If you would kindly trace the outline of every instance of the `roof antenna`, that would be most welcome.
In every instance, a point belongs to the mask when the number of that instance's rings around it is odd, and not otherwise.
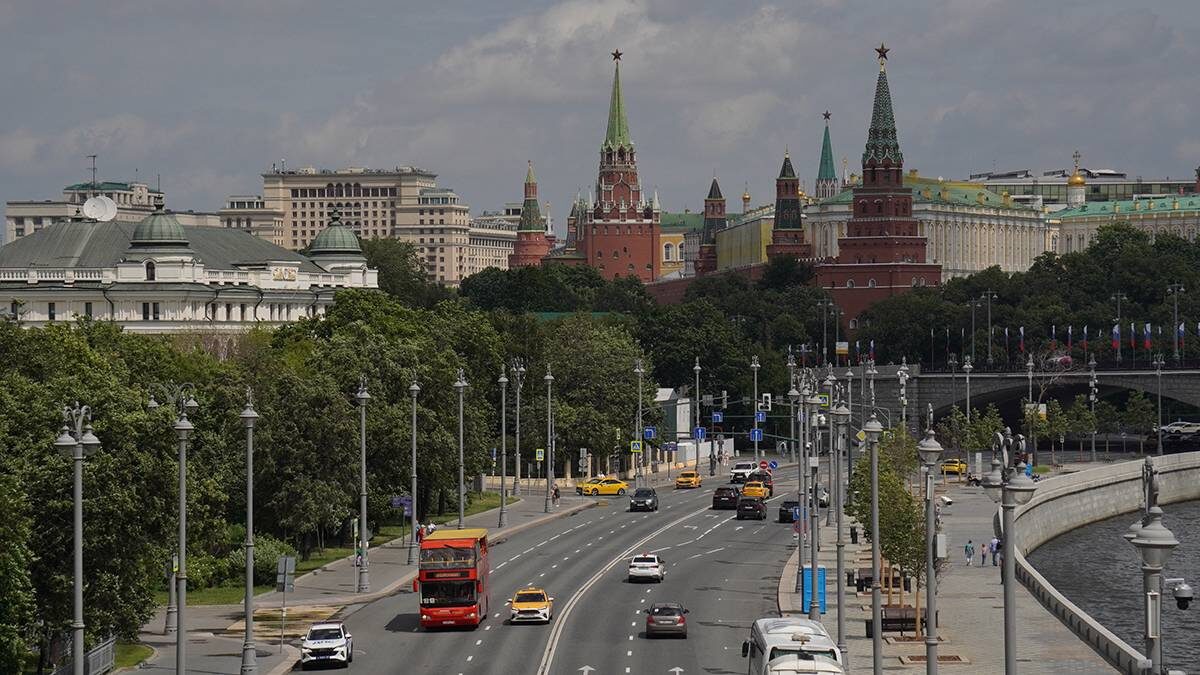
[[[91,187],[93,194],[96,190],[97,178],[97,168],[96,166],[97,154],[86,155],[91,159]]]

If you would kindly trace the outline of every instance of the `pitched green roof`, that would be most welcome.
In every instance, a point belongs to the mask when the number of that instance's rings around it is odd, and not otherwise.
[[[132,191],[131,184],[127,182],[101,181],[94,184],[87,182],[69,185],[64,188],[65,191],[87,191],[91,190],[98,191]],[[147,191],[152,194],[162,194],[161,190],[151,189]]]
[[[662,231],[667,232],[682,232],[699,231],[703,228],[704,216],[703,212],[671,213],[663,211],[660,215],[660,226]]]
[[[877,81],[868,140],[862,158],[863,166],[870,160],[881,162],[890,159],[894,165],[902,165],[903,157],[899,147],[891,97],[885,68],[881,65]]]
[[[546,229],[540,213],[539,203],[535,197],[524,199],[518,229],[519,232],[542,232]]]
[[[1194,194],[1172,196],[1167,199],[1148,199],[1090,202],[1075,208],[1062,210],[1049,214],[1053,220],[1062,220],[1102,216],[1115,217],[1119,219],[1134,219],[1154,214],[1177,214],[1181,211],[1200,211],[1200,195]],[[1178,200],[1178,210],[1174,207]]]
[[[1033,208],[1011,201],[1006,206],[1003,196],[972,183],[952,181],[942,181],[908,173],[902,175],[902,185],[913,190],[913,203],[941,204],[965,206],[985,206],[1033,212]],[[819,202],[819,204],[850,204],[853,200],[853,188],[845,190],[834,196]]]
[[[837,176],[831,146],[831,142],[828,122],[826,122],[819,165],[817,180],[836,180]]]
[[[619,60],[615,65],[606,135],[603,148],[631,147],[632,143],[629,136],[629,132],[620,83]]]

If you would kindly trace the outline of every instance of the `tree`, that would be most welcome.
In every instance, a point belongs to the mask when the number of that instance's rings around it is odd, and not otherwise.
[[[1095,413],[1096,421],[1096,430],[1101,433],[1105,434],[1105,454],[1107,459],[1109,451],[1110,439],[1110,434],[1120,431],[1121,426],[1120,415],[1115,406],[1105,400],[1101,400],[1096,403],[1096,409]]]
[[[1078,394],[1067,411],[1067,432],[1076,435],[1079,443],[1079,454],[1082,459],[1084,452],[1084,438],[1097,430],[1097,420],[1091,409],[1088,397],[1083,394]]]
[[[1060,402],[1056,399],[1051,399],[1047,405],[1047,414],[1046,423],[1044,429],[1045,434],[1049,437],[1051,446],[1051,464],[1057,464],[1055,453],[1055,439],[1063,439],[1068,429],[1068,421],[1066,413]]]
[[[29,568],[32,561],[30,520],[26,501],[21,493],[15,476],[0,473],[0,512],[6,515],[0,522],[0,673],[22,673],[27,650],[25,637],[34,615],[34,592],[29,576]]]
[[[969,430],[964,412],[955,405],[948,414],[942,418],[938,424],[938,437],[944,448],[952,451],[961,457],[963,449],[969,440]]]
[[[361,245],[369,267],[378,270],[380,290],[392,295],[407,305],[416,307],[431,306],[449,295],[449,291],[430,282],[425,272],[423,263],[412,243],[390,238],[374,238],[362,240]]]
[[[762,276],[758,283],[759,289],[780,291],[797,286],[803,286],[809,283],[814,277],[814,269],[811,264],[799,261],[795,256],[776,256],[769,259],[764,266]]]
[[[993,446],[995,434],[1003,431],[1005,425],[995,405],[990,403],[986,410],[982,415],[977,411],[973,412],[971,422],[966,429],[966,442],[968,450],[977,451],[989,450]]]
[[[1124,428],[1139,435],[1139,452],[1144,453],[1144,446],[1145,436],[1151,432],[1156,423],[1156,412],[1154,406],[1141,390],[1133,390],[1128,397],[1125,410],[1120,414],[1121,421]]]

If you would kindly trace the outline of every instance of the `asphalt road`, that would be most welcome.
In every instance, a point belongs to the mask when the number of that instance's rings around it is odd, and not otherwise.
[[[626,498],[608,497],[606,505],[527,530],[493,547],[489,618],[476,630],[428,631],[418,629],[416,596],[408,591],[358,608],[345,620],[355,639],[354,673],[536,674],[542,666],[545,673],[745,673],[740,647],[754,619],[776,614],[775,591],[780,571],[794,542],[789,525],[775,523],[777,506],[785,490],[795,491],[795,479],[779,481],[765,521],[733,521],[734,511],[711,511],[711,492],[725,481],[720,475],[696,490],[659,489],[661,505],[657,513],[628,513]],[[549,625],[507,625],[505,600],[526,585],[542,586],[555,598],[554,619]],[[688,609],[689,639],[645,639],[643,609],[656,601],[677,601]],[[669,564],[662,584],[631,584],[626,581],[627,558],[642,551],[657,551]]]

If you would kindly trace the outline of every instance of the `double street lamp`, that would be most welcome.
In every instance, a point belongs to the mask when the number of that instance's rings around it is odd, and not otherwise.
[[[751,362],[751,368],[753,372],[753,399],[752,404],[753,426],[754,432],[752,433],[755,462],[760,461],[759,450],[758,431],[758,374],[760,367],[758,356],[754,355]]]
[[[506,471],[507,467],[507,438],[506,423],[507,419],[506,396],[508,380],[505,367],[502,363],[501,372],[498,380],[501,390],[501,471],[500,498],[500,507],[498,523],[499,528],[505,527],[507,523],[506,503],[507,499],[506,487],[507,479]]]
[[[518,358],[513,360],[510,367],[514,374],[516,398],[515,403],[515,462],[514,485],[514,495],[520,495],[521,491],[521,433],[520,418],[521,404],[520,400],[523,383],[523,378],[526,371],[522,360]]]
[[[873,411],[863,428],[870,454],[871,507],[872,573],[871,591],[872,595],[872,639],[873,675],[882,675],[882,616],[880,579],[881,569],[881,556],[879,538],[879,487],[878,468],[879,440],[884,428]]]
[[[411,533],[409,540],[407,564],[411,566],[416,564],[416,550],[417,500],[417,397],[420,391],[415,370],[409,389],[411,400],[411,425],[410,490],[412,501],[410,516]]]
[[[693,369],[695,377],[695,390],[693,395],[694,419],[693,433],[695,458],[695,470],[699,475],[699,463],[700,441],[696,436],[696,430],[700,428],[700,376],[701,368],[698,355],[697,355]],[[710,448],[710,468],[712,465],[712,451]]]
[[[971,419],[971,394],[970,379],[973,368],[971,356],[965,356],[962,368],[965,374],[966,386],[966,422],[969,426]]]
[[[200,407],[194,397],[195,387],[191,382],[179,385],[154,385],[165,396],[167,401],[175,407],[177,416],[173,428],[176,432],[178,443],[179,512],[178,519],[178,567],[175,577],[177,604],[175,611],[176,641],[176,675],[186,675],[186,627],[185,623],[187,584],[186,567],[187,523],[187,454],[188,438],[194,427],[188,418],[188,413],[195,413]],[[152,410],[159,408],[159,403],[151,396],[147,407]],[[168,608],[168,625],[170,625],[170,608]]]
[[[926,634],[925,638],[927,675],[937,674],[938,659],[937,655],[938,639],[936,634],[937,618],[936,600],[937,584],[935,564],[936,548],[935,544],[936,524],[934,494],[934,470],[944,449],[936,439],[934,430],[928,428],[925,438],[918,443],[917,450],[924,468],[925,496],[925,521],[926,592],[927,596],[926,613]]]
[[[843,526],[844,498],[842,476],[844,472],[842,452],[849,453],[849,431],[851,412],[846,405],[840,403],[830,413],[836,428],[835,454],[837,466],[833,501],[836,512],[836,566],[837,588],[836,592],[837,612],[837,644],[840,652],[847,661],[849,657],[845,637],[845,606],[844,541]],[[847,379],[847,390],[853,381]]]
[[[76,402],[73,407],[64,406],[62,411],[63,425],[54,445],[59,452],[73,460],[73,526],[74,530],[72,656],[74,675],[84,675],[86,656],[84,639],[83,586],[83,500],[82,493],[83,459],[99,450],[101,443],[93,432],[90,407]]]
[[[1016,539],[1014,512],[1017,506],[1026,505],[1032,498],[1037,485],[1026,475],[1026,465],[1021,461],[1015,469],[1002,469],[1000,460],[994,451],[990,471],[983,481],[983,486],[990,498],[1001,505],[1003,511],[1001,536],[1003,544],[1002,575],[1004,590],[1004,646],[1006,675],[1017,674],[1016,645],[1015,547]],[[1011,430],[1005,429],[1005,447],[1011,445]],[[1023,449],[1018,446],[1018,453]]]
[[[638,385],[637,396],[637,421],[635,429],[635,440],[641,443],[644,435],[643,420],[643,380],[645,372],[641,358],[635,360],[634,372],[637,376]],[[635,485],[641,486],[643,478],[643,467],[647,453],[643,447],[639,457],[630,457],[635,463]],[[547,376],[547,397],[549,406],[550,388],[550,382],[554,378],[550,376],[548,367]],[[549,447],[549,407],[548,408],[548,421],[547,444]]]
[[[356,592],[361,593],[369,592],[370,588],[368,569],[368,551],[369,539],[367,523],[366,449],[366,411],[367,403],[371,397],[367,389],[366,376],[362,375],[358,389],[355,394],[355,398],[358,404],[360,415],[360,480],[359,547],[359,559]]]
[[[244,635],[241,668],[241,675],[253,675],[257,673],[256,650],[254,639],[254,600],[253,596],[254,582],[254,566],[253,483],[253,453],[254,429],[259,416],[253,408],[251,388],[247,387],[245,407],[239,416],[246,431],[246,530],[245,555]]]
[[[1162,369],[1165,364],[1162,354],[1160,353],[1155,355],[1152,364],[1155,369],[1157,388],[1157,423],[1156,427],[1157,441],[1157,453],[1159,456],[1163,455],[1162,404]]]
[[[464,439],[464,404],[465,390],[469,385],[465,378],[463,369],[459,368],[454,386],[458,394],[458,434],[459,438],[458,449],[459,460],[458,471],[459,476],[458,495],[458,529],[463,529],[465,525],[465,485],[464,450],[465,446]]]
[[[549,513],[551,509],[552,497],[553,458],[554,454],[552,416],[552,384],[554,380],[549,363],[547,366],[546,373],[543,379],[546,384],[547,418],[546,449],[545,447],[547,469],[546,474],[544,512]],[[639,427],[641,423],[641,377],[639,372]],[[641,364],[639,359],[637,368],[641,369]]]
[[[1089,387],[1089,400],[1091,408],[1091,420],[1092,424],[1091,439],[1091,460],[1094,464],[1097,460],[1096,451],[1096,439],[1098,422],[1095,416],[1095,410],[1098,394],[1098,381],[1096,371],[1096,363],[1094,354],[1089,356],[1088,366],[1090,370]]]

